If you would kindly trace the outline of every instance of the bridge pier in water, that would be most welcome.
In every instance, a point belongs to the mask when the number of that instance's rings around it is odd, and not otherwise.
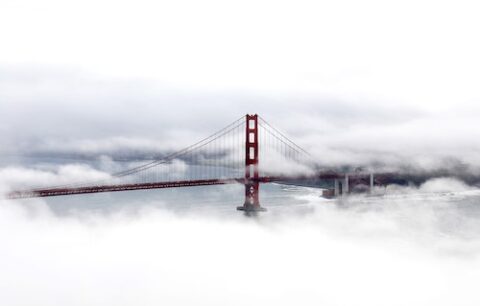
[[[238,210],[248,212],[253,212],[266,211],[266,209],[260,206],[259,197],[259,189],[260,185],[259,178],[259,171],[258,167],[259,159],[258,116],[257,114],[251,115],[246,114],[245,157],[245,179],[244,183],[245,187],[245,201],[243,205],[236,208]]]
[[[354,176],[354,182],[355,180],[355,174],[351,175],[347,173],[343,179],[337,178],[334,179],[334,196],[336,197],[345,195],[350,193],[352,190],[355,191],[355,181],[353,184],[350,182],[351,176]],[[374,175],[375,174],[372,173],[368,174],[368,178],[365,179],[366,182],[368,179],[368,193],[372,193],[375,184],[374,181]],[[362,176],[367,177],[367,174]]]

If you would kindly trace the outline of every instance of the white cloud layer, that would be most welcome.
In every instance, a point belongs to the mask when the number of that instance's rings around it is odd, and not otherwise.
[[[480,168],[477,119],[480,114],[479,69],[480,43],[474,38],[480,22],[477,17],[479,8],[475,1],[404,1],[400,4],[381,1],[241,1],[134,1],[85,1],[79,4],[50,0],[41,2],[26,1],[3,1],[0,5],[0,37],[2,41],[0,56],[0,143],[2,152],[30,152],[98,154],[112,154],[120,152],[156,152],[181,148],[205,136],[245,113],[259,113],[304,146],[326,165],[383,163],[395,168],[405,165],[428,170],[444,167],[452,158],[476,174]]]
[[[107,173],[95,169],[83,164],[68,164],[55,167],[49,167],[42,169],[37,169],[13,167],[0,168],[0,192],[4,192],[21,189],[30,189],[34,187],[39,187],[63,185],[81,182],[94,182],[111,179],[111,176]]]
[[[392,170],[405,167],[427,172],[445,168],[480,174],[478,119],[480,115],[480,75],[479,4],[475,1],[314,1],[147,1],[88,0],[80,2],[52,0],[5,0],[0,3],[0,154],[102,154],[97,168],[68,164],[57,166],[45,163],[0,168],[0,192],[29,185],[103,179],[119,168],[108,156],[120,153],[156,153],[181,148],[206,136],[246,113],[259,113],[312,153],[323,165],[384,165]],[[294,195],[310,212],[302,216],[280,214],[280,205],[259,219],[225,220],[225,216],[180,214],[154,209],[159,201],[132,200],[130,210],[113,209],[106,215],[75,207],[62,216],[52,211],[53,200],[0,200],[0,302],[6,305],[271,305],[480,305],[476,281],[480,278],[478,192],[460,181],[443,178],[426,182],[419,188],[389,187],[385,196],[376,198],[350,197],[335,204],[319,198],[315,190]],[[222,203],[243,193],[233,193],[227,189],[208,195]],[[57,207],[71,207],[79,198],[57,199]],[[81,207],[118,204],[107,197],[106,204],[81,200]],[[181,195],[173,194],[174,201],[181,202]],[[270,159],[264,166],[275,167]]]
[[[288,305],[477,305],[479,301],[475,284],[480,272],[478,234],[479,224],[467,211],[449,202],[456,197],[478,199],[479,193],[450,187],[454,195],[446,196],[440,193],[419,197],[417,193],[399,195],[395,193],[375,200],[362,197],[352,197],[337,205],[319,198],[317,192],[304,190],[297,194],[298,200],[307,202],[311,210],[305,215],[275,213],[278,208],[272,207],[271,212],[257,219],[233,218],[229,220],[210,211],[209,216],[186,213],[181,215],[146,207],[137,212],[117,210],[103,216],[90,211],[75,210],[62,218],[53,213],[43,200],[0,201],[0,250],[1,254],[0,299],[7,305],[156,305],[160,304],[177,305],[263,305],[267,304]],[[443,187],[434,191],[445,190],[445,182],[436,181]],[[66,198],[61,205],[74,205]]]

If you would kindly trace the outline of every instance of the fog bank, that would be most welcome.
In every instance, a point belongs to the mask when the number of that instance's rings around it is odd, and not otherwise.
[[[339,201],[321,200],[319,190],[305,188],[293,193],[292,205],[307,208],[303,214],[283,212],[281,207],[264,203],[270,211],[256,218],[245,218],[232,210],[232,214],[222,215],[215,208],[200,214],[196,211],[177,213],[168,209],[157,209],[154,202],[136,209],[114,209],[105,214],[78,207],[66,215],[59,215],[50,209],[50,204],[40,199],[13,201],[1,200],[0,211],[0,270],[0,300],[9,305],[156,305],[160,304],[239,305],[251,304],[308,305],[478,305],[475,282],[480,275],[480,255],[478,211],[475,204],[480,196],[479,192],[449,179],[429,181],[418,189],[388,190],[384,197],[353,196]],[[221,190],[223,198],[240,196],[231,190]],[[69,198],[62,198],[62,205],[78,205]],[[182,201],[182,196],[173,201]]]

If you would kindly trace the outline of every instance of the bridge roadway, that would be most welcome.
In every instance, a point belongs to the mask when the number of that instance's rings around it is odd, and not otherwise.
[[[232,184],[238,183],[245,184],[245,178],[226,178],[224,179],[213,179],[191,180],[161,182],[143,183],[121,184],[84,186],[80,187],[63,187],[14,191],[10,193],[6,196],[10,199],[58,196],[95,193],[108,192],[128,191],[137,190],[171,188],[201,186]],[[261,177],[257,179],[261,183],[267,183],[297,180],[311,179],[330,180],[346,178],[344,174],[333,172],[324,172],[309,176],[277,176]],[[349,174],[350,179],[361,178],[366,177],[366,174]],[[376,176],[384,176],[387,174],[376,174]]]
[[[107,185],[88,186],[82,187],[36,189],[20,191],[14,191],[8,194],[9,199],[29,198],[38,197],[46,197],[68,195],[83,194],[107,192],[130,191],[134,190],[157,189],[167,188],[186,187],[197,186],[220,185],[225,184],[240,183],[244,182],[244,179],[235,179],[215,179],[199,180],[177,181],[129,184]]]

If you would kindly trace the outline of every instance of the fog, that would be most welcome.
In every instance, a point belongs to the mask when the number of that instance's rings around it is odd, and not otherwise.
[[[164,207],[159,209],[148,196],[135,200],[147,204],[139,207],[132,200],[129,208],[113,208],[107,215],[78,207],[65,214],[58,214],[49,203],[39,199],[16,201],[2,200],[0,207],[0,249],[1,253],[0,300],[7,305],[156,305],[160,304],[241,305],[247,304],[313,305],[475,305],[479,303],[475,281],[480,275],[479,212],[477,206],[480,193],[450,179],[439,179],[426,183],[417,190],[405,187],[391,188],[379,199],[356,196],[337,201],[320,199],[318,190],[305,188],[292,192],[289,206],[304,207],[304,214],[288,213],[279,206],[268,206],[268,195],[264,203],[270,211],[256,218],[247,218],[234,211],[234,206],[213,206],[201,212],[188,209],[180,213]],[[239,190],[217,189],[223,198],[237,196]],[[180,205],[187,197],[177,196],[170,205]],[[66,197],[59,201],[63,206],[76,204]],[[115,200],[105,205],[115,206]],[[201,202],[203,195],[195,198]]]
[[[478,36],[480,8],[476,1],[356,1],[350,0],[328,1],[216,1],[87,0],[80,2],[49,0],[2,0],[0,6],[0,304],[5,305],[429,305],[480,305],[475,283],[480,276],[479,211],[480,151],[478,120],[480,113],[480,42]],[[3,195],[14,189],[108,179],[112,173],[185,147],[217,131],[247,113],[257,113],[309,152],[314,160],[325,169],[347,166],[369,170],[408,172],[431,178],[419,185],[376,187],[370,195],[354,195],[333,200],[322,199],[321,190],[264,183],[261,188],[261,202],[269,211],[253,219],[234,211],[243,202],[244,186],[236,185],[19,200],[6,200]],[[312,170],[284,162],[280,167],[274,154],[259,165],[282,173]],[[189,166],[178,160],[178,167],[182,172]]]
[[[181,148],[206,136],[246,113],[258,113],[309,151],[326,166],[357,165],[398,169],[403,167],[431,171],[441,168],[453,169],[462,166],[475,174],[479,172],[477,118],[480,113],[478,83],[480,43],[474,39],[479,23],[475,1],[404,1],[401,5],[376,1],[294,2],[262,1],[248,2],[208,1],[200,4],[195,1],[157,2],[147,0],[138,2],[106,0],[76,4],[51,0],[40,3],[27,0],[1,2],[0,25],[3,44],[0,56],[0,135],[1,153],[5,155],[122,155],[148,156]]]

